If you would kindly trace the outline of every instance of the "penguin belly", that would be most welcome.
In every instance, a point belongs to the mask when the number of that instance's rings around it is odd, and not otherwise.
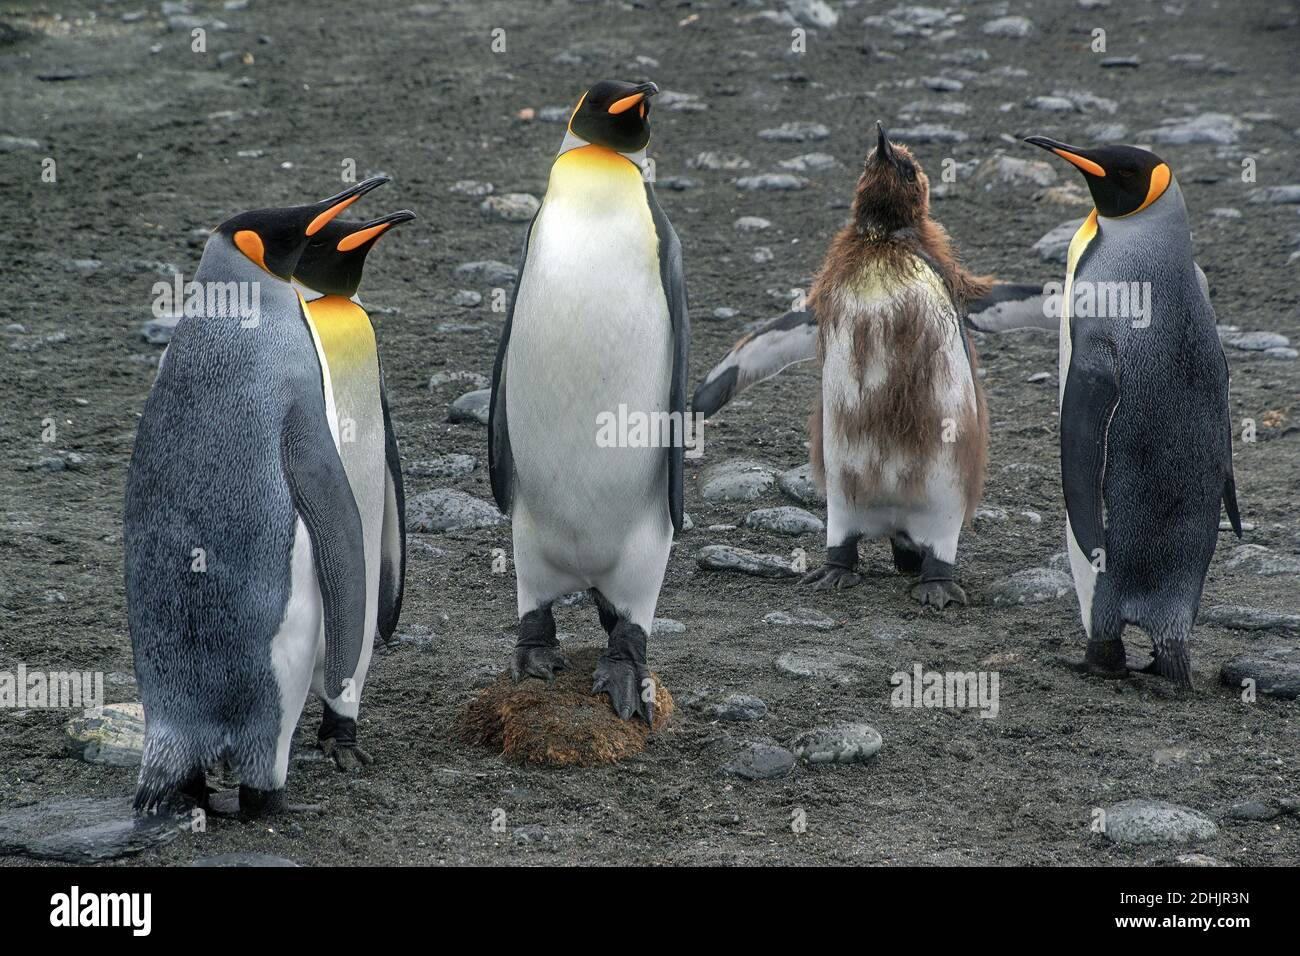
[[[828,541],[838,542],[854,536],[877,537],[905,534],[918,544],[931,547],[940,560],[953,563],[968,500],[960,457],[966,442],[980,442],[975,389],[957,315],[939,278],[919,260],[911,261],[904,280],[876,265],[869,266],[854,287],[841,290],[838,296],[839,321],[823,333],[822,451],[828,503]]]
[[[372,652],[377,620],[380,559],[386,493],[384,427],[380,394],[379,368],[373,327],[366,312],[352,300],[331,294],[308,302],[307,309],[321,364],[327,411],[337,448],[362,521],[366,575],[366,631],[351,690],[328,704],[338,715],[355,719]],[[318,628],[312,689],[323,700],[325,643],[323,628]]]
[[[649,629],[672,537],[667,490],[667,450],[662,447],[601,447],[597,441],[603,415],[655,415],[667,413],[672,366],[672,326],[659,272],[657,239],[637,168],[619,158],[628,171],[587,174],[584,190],[557,189],[557,174],[534,227],[516,301],[505,383],[515,474],[513,529],[521,614],[570,591],[593,586],[637,624]]]

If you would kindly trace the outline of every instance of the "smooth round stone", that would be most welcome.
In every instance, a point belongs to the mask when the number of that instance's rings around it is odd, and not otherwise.
[[[482,303],[482,296],[479,292],[472,290],[459,290],[453,294],[451,300],[452,304],[469,308],[476,307]]]
[[[727,545],[707,545],[697,555],[697,565],[703,569],[721,571],[733,571],[753,576],[772,578],[800,577],[800,572],[794,570],[790,559],[777,555],[765,554]]]
[[[767,624],[776,626],[806,628],[821,631],[827,631],[835,629],[841,626],[839,622],[815,609],[803,608],[795,608],[790,611],[782,610],[770,612],[764,616],[763,621]]]
[[[444,532],[494,527],[507,521],[494,505],[465,493],[452,489],[435,489],[417,495],[407,501],[407,530],[411,532]]]
[[[144,714],[142,704],[133,702],[104,705],[101,716],[83,715],[70,719],[65,728],[67,750],[87,762],[115,766],[138,766],[141,762],[144,740]]]
[[[781,473],[778,478],[778,486],[784,495],[804,504],[825,504],[825,493],[817,487],[813,476],[811,462]]]
[[[485,388],[466,393],[457,398],[450,406],[448,414],[448,421],[455,423],[474,423],[488,425],[491,399],[491,388]]]
[[[771,227],[772,223],[765,218],[753,216],[747,216],[739,218],[735,221],[734,226],[738,231],[744,232],[765,230]]]
[[[801,177],[786,173],[771,173],[753,176],[743,177],[736,180],[736,186],[741,189],[751,191],[795,191],[804,189],[808,184],[807,180]]]
[[[451,480],[471,474],[477,464],[477,459],[470,455],[451,453],[434,458],[408,463],[404,466],[405,474],[412,477],[429,478],[440,480]]]
[[[790,751],[775,745],[760,743],[749,743],[744,745],[740,753],[724,766],[724,772],[750,780],[771,779],[785,777],[791,772],[795,764],[795,757]]]
[[[1067,258],[1068,248],[1073,237],[1083,222],[1082,217],[1062,223],[1050,231],[1033,244],[1032,251],[1036,252],[1042,260],[1064,264]]]
[[[781,652],[775,660],[776,669],[786,675],[801,678],[823,679],[845,684],[853,682],[868,663],[865,659],[843,652],[817,648]]]
[[[1248,544],[1235,547],[1223,565],[1232,570],[1243,569],[1262,576],[1271,576],[1300,574],[1300,557],[1284,553],[1275,552],[1263,545]]]
[[[990,585],[987,592],[988,602],[995,606],[1009,606],[1044,603],[1061,598],[1073,589],[1073,582],[1070,575],[1052,568],[1033,568],[1017,572]]]
[[[180,832],[173,819],[166,816],[135,818],[130,796],[121,798],[61,797],[21,807],[0,816],[0,854],[19,854],[34,858],[80,864],[96,863],[131,856],[174,839]]]
[[[824,530],[824,524],[819,518],[803,509],[791,506],[781,506],[772,508],[755,510],[747,515],[743,523],[746,528],[792,536],[819,534]]]
[[[762,462],[745,459],[737,459],[716,464],[707,468],[700,480],[701,495],[708,501],[753,501],[768,491],[776,482],[776,472],[773,467]]]
[[[786,122],[777,127],[763,130],[758,134],[760,139],[783,142],[800,142],[826,139],[829,135],[829,129],[822,124],[802,122]]]
[[[812,764],[865,762],[879,752],[883,743],[881,735],[872,727],[864,723],[847,723],[810,730],[798,736],[792,744],[793,751],[801,760]]]
[[[702,701],[697,708],[707,715],[722,721],[739,722],[758,720],[764,717],[769,709],[766,702],[755,696],[743,694],[732,694],[720,700]]]
[[[651,634],[677,634],[684,633],[687,629],[685,625],[679,621],[672,619],[655,617],[652,622]]]
[[[477,373],[465,371],[440,371],[431,375],[428,386],[431,391],[449,384],[469,385],[477,389],[481,389],[490,387],[490,381],[487,377]]]
[[[1224,663],[1221,668],[1220,679],[1223,684],[1235,688],[1241,688],[1244,680],[1254,680],[1256,693],[1282,699],[1293,700],[1300,696],[1300,648],[1277,648],[1239,656]]]
[[[1286,633],[1300,634],[1300,615],[1238,605],[1203,607],[1197,617],[1200,622],[1241,630],[1270,630]]]
[[[514,283],[517,277],[517,268],[496,260],[478,260],[462,264],[456,268],[455,275],[460,278],[493,286],[501,286]]]
[[[1123,801],[1105,809],[1103,834],[1109,840],[1116,843],[1139,845],[1198,842],[1214,838],[1218,833],[1218,825],[1198,812],[1164,802],[1141,799]]]
[[[540,206],[539,200],[530,194],[522,193],[508,193],[489,196],[480,205],[480,210],[486,216],[509,222],[526,222],[533,218]]]

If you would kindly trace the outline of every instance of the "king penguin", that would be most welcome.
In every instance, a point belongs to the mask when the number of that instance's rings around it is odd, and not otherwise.
[[[1221,502],[1237,535],[1241,534],[1232,463],[1228,370],[1213,311],[1193,258],[1186,204],[1170,166],[1152,152],[1124,144],[1084,150],[1039,135],[1024,140],[1067,160],[1084,174],[1095,206],[1069,244],[1059,343],[1061,458],[1068,551],[1088,644],[1085,664],[1096,674],[1123,675],[1127,669],[1121,634],[1128,623],[1139,627],[1153,639],[1151,670],[1185,687],[1191,684],[1190,634],[1217,539]]]
[[[816,589],[840,589],[858,585],[859,538],[889,537],[896,570],[921,579],[909,590],[915,601],[939,608],[968,601],[954,574],[959,535],[982,496],[987,449],[987,414],[976,371],[976,355],[962,323],[970,302],[990,291],[991,280],[969,274],[955,257],[945,230],[929,217],[929,184],[924,172],[904,147],[891,143],[883,126],[877,122],[877,144],[865,159],[848,223],[834,236],[811,291],[810,306],[818,321],[822,392],[810,425],[812,467],[827,491],[827,562],[801,579]]]
[[[372,321],[356,296],[366,257],[381,236],[394,225],[414,219],[416,214],[404,210],[367,222],[332,221],[310,238],[294,272],[295,283],[302,293],[322,369],[327,417],[362,520],[366,568],[367,629],[358,666],[343,698],[330,699],[324,692],[325,646],[321,638],[311,690],[323,701],[323,714],[318,736],[322,749],[343,770],[371,763],[371,757],[357,745],[357,713],[376,633],[387,644],[400,616],[405,570],[404,496],[399,450],[392,423]]]
[[[495,500],[512,518],[520,630],[512,665],[512,676],[550,679],[569,664],[558,649],[551,603],[566,593],[589,588],[609,640],[594,673],[593,693],[607,692],[616,713],[625,720],[635,713],[653,725],[653,691],[647,666],[647,640],[673,537],[682,524],[684,436],[689,323],[680,242],[640,169],[650,137],[648,115],[656,84],[601,81],[587,91],[573,111],[541,205],[526,234],[518,277],[494,365],[490,420],[490,473]],[[599,422],[621,410],[669,425],[654,442],[598,442]]]
[[[193,283],[203,293],[204,309],[179,321],[141,415],[126,483],[124,523],[125,579],[128,621],[147,728],[135,802],[137,813],[174,807],[177,801],[206,803],[205,769],[223,759],[240,778],[239,813],[249,818],[283,810],[291,739],[312,681],[322,626],[325,646],[323,688],[328,699],[339,698],[358,667],[367,631],[366,568],[362,520],[329,424],[322,365],[304,303],[290,281],[304,247],[335,215],[386,179],[371,178],[317,204],[244,212],[220,224],[206,243]],[[242,290],[257,308],[244,311]]]

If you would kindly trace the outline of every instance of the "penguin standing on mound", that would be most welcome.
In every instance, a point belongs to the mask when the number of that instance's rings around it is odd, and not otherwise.
[[[207,241],[193,284],[203,292],[204,308],[180,319],[141,416],[127,479],[124,522],[126,600],[136,671],[145,713],[146,734],[135,804],[138,813],[184,801],[206,804],[205,769],[223,759],[240,777],[239,808],[246,818],[283,810],[291,739],[315,670],[323,625],[324,657],[322,686],[326,699],[339,699],[358,670],[368,630],[366,554],[363,523],[331,429],[319,348],[303,300],[289,283],[305,245],[343,209],[387,179],[368,179],[329,199],[311,205],[246,212],[223,222]],[[257,307],[246,311],[244,292]]]
[[[558,649],[552,600],[575,590],[590,589],[609,641],[594,674],[593,693],[607,692],[616,713],[625,720],[637,713],[653,726],[654,688],[648,685],[647,640],[675,529],[682,525],[685,392],[689,330],[680,243],[640,170],[650,135],[647,113],[656,85],[601,81],[586,92],[572,114],[541,205],[527,232],[518,278],[495,361],[490,416],[490,473],[495,500],[512,518],[520,631],[512,666],[512,676],[550,679],[569,664]],[[653,442],[599,442],[598,425],[622,409],[653,421]]]
[[[910,593],[920,603],[941,608],[968,600],[953,576],[959,534],[981,498],[986,460],[987,414],[976,374],[976,356],[962,325],[968,302],[988,293],[992,280],[974,277],[955,260],[946,232],[928,216],[928,178],[906,149],[890,142],[882,125],[877,123],[878,145],[867,155],[848,222],[834,237],[810,294],[810,309],[817,317],[822,384],[820,401],[809,424],[814,475],[827,494],[828,563],[804,576],[801,583],[821,590],[859,585],[858,539],[888,536],[898,572],[921,577]]]
[[[323,749],[342,770],[373,762],[370,756],[356,744],[356,716],[376,634],[387,644],[400,616],[405,570],[404,494],[398,446],[389,411],[373,324],[356,296],[367,254],[389,227],[414,219],[415,213],[404,210],[367,222],[330,221],[310,239],[294,271],[295,284],[300,286],[321,364],[327,417],[361,517],[366,561],[367,632],[358,665],[342,698],[329,699],[324,690],[325,648],[322,635],[311,690],[323,701],[323,718],[317,735]]]
[[[1236,533],[1241,534],[1233,473],[1227,363],[1216,329],[1216,319],[1193,259],[1186,205],[1170,167],[1151,152],[1123,144],[1083,150],[1039,135],[1025,141],[1059,155],[1083,172],[1096,207],[1078,230],[1069,246],[1060,333],[1060,405],[1062,481],[1066,504],[1068,551],[1088,644],[1085,662],[1091,671],[1111,675],[1127,673],[1121,634],[1127,624],[1137,625],[1153,639],[1151,670],[1184,686],[1191,686],[1189,637],[1217,540],[1221,501]]]

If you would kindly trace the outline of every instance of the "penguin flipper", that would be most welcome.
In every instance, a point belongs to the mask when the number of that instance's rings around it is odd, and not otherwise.
[[[385,643],[389,642],[399,620],[403,600],[406,563],[405,497],[399,450],[392,422],[381,367],[380,372],[380,398],[385,434],[385,507],[382,525],[381,560],[379,588],[378,633]]]
[[[694,393],[692,405],[693,412],[709,417],[746,389],[778,374],[790,366],[815,359],[818,339],[817,319],[810,310],[789,311],[756,331],[743,336],[710,372]]]
[[[1041,284],[1003,282],[996,282],[988,293],[970,302],[966,317],[966,324],[977,331],[990,332],[1001,332],[1015,329],[1034,328],[1056,331],[1061,323],[1058,317],[1048,315],[1044,307],[1047,297]]]
[[[501,513],[510,514],[513,498],[514,461],[509,436],[505,391],[507,356],[518,291],[524,277],[531,235],[539,210],[530,221],[526,230],[515,281],[493,367],[489,413],[489,477],[495,501]]]
[[[330,700],[342,695],[344,680],[353,677],[359,662],[366,630],[366,576],[362,522],[345,470],[337,452],[318,391],[314,400],[295,400],[284,420],[280,441],[282,466],[296,512],[308,530],[323,607],[325,643],[325,693]]]
[[[1073,334],[1074,341],[1060,413],[1062,483],[1069,522],[1077,544],[1090,560],[1105,546],[1103,489],[1108,428],[1120,398],[1116,347],[1098,322],[1076,322]]]
[[[670,389],[669,410],[673,415],[675,436],[669,451],[669,484],[668,491],[670,515],[675,530],[680,531],[683,525],[684,503],[684,473],[686,402],[686,386],[688,370],[690,333],[688,302],[680,242],[674,229],[659,204],[652,186],[648,181],[645,185],[647,201],[658,237],[661,283],[667,302],[673,333],[673,363]]]

